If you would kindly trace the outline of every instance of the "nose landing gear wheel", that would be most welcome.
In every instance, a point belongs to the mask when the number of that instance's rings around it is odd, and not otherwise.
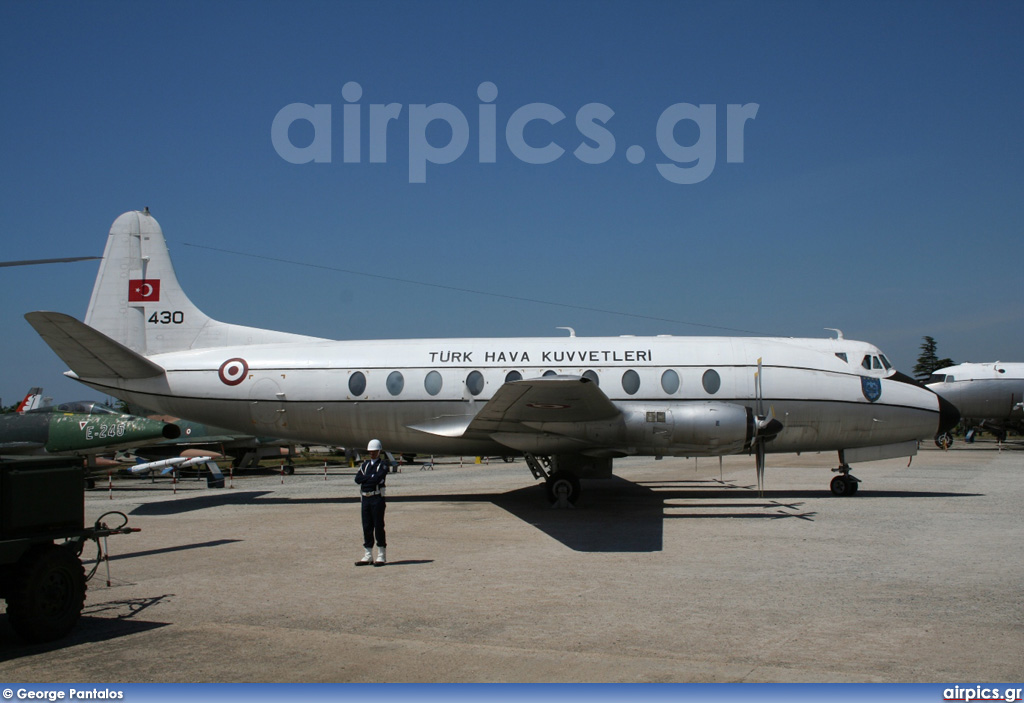
[[[832,493],[837,496],[852,496],[857,492],[859,484],[856,478],[846,475],[840,475],[833,478],[830,484],[830,488]]]

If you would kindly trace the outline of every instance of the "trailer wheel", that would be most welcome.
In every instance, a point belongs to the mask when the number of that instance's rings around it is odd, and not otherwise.
[[[61,638],[68,634],[79,619],[84,605],[86,586],[83,565],[73,550],[50,543],[32,549],[24,555],[17,567],[13,587],[7,599],[7,614],[12,627],[24,640],[31,642],[43,642]]]

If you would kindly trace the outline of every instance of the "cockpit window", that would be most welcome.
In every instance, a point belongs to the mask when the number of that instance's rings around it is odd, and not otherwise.
[[[926,382],[928,384],[945,382],[946,378],[946,374],[931,374]]]
[[[885,354],[880,354],[880,358],[886,370],[892,370],[893,366],[884,355]]]
[[[883,367],[878,357],[873,355],[872,360],[872,367],[877,370],[881,370]]]
[[[113,408],[94,401],[71,401],[56,405],[33,409],[27,412],[36,413],[38,412],[47,413],[59,412],[64,413],[74,413],[100,415],[114,415],[119,414]]]
[[[865,355],[861,363],[862,367],[868,370],[872,369],[871,368],[871,359],[870,355]]]
[[[843,352],[836,352],[835,355],[837,357],[843,361],[847,363],[848,363],[847,353]]]

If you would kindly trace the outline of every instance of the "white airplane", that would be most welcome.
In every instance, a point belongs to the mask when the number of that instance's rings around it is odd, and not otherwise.
[[[968,429],[967,441],[972,441],[976,428],[991,431],[1000,442],[1004,441],[1009,428],[1024,433],[1024,363],[965,363],[940,369],[934,372],[926,382],[927,386],[957,407]],[[952,444],[952,435],[947,432],[935,436],[936,445],[947,447]]]
[[[25,317],[72,370],[67,375],[106,393],[161,412],[259,435],[346,446],[359,446],[376,437],[392,452],[459,455],[523,454],[534,477],[546,479],[549,497],[576,502],[580,478],[611,476],[613,458],[632,456],[718,456],[751,452],[762,485],[765,452],[838,451],[840,465],[830,487],[837,496],[855,493],[859,480],[850,475],[850,463],[915,454],[920,440],[951,429],[960,418],[954,406],[895,369],[875,345],[843,338],[812,339],[743,337],[582,337],[510,338],[337,341],[217,322],[200,311],[180,289],[160,226],[147,210],[124,213],[113,222],[84,323],[59,312],[31,312]]]

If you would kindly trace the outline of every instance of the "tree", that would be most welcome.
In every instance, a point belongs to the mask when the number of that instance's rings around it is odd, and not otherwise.
[[[917,363],[913,370],[914,376],[920,380],[926,380],[935,370],[954,365],[955,363],[952,359],[948,358],[939,359],[936,353],[937,347],[937,343],[933,337],[929,336],[923,336],[923,342],[920,347],[921,351],[919,355]]]

